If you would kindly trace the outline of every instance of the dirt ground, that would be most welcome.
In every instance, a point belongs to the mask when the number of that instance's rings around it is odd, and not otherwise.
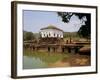
[[[72,67],[85,66],[90,66],[91,64],[91,63],[90,59],[91,61],[90,56],[86,55],[82,55],[76,54],[75,55],[71,55],[71,56],[67,58],[65,57],[62,61],[58,61],[55,63],[49,63],[48,65],[51,67]]]

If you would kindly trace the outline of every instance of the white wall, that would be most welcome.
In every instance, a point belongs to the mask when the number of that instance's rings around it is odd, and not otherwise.
[[[11,3],[10,5],[11,0],[0,0],[0,80],[13,80],[15,79],[11,79],[10,76],[11,60],[11,14],[10,9],[11,9],[10,7]],[[57,77],[51,77],[43,78],[39,78],[21,79],[24,80],[100,80],[100,54],[98,54],[99,60],[98,64],[99,66],[99,74],[82,75],[67,76]],[[36,1],[40,2],[38,1],[45,2],[59,3],[70,4],[74,4],[89,5],[98,5],[99,7],[99,13],[98,11],[99,16],[98,14],[99,21],[100,23],[100,0],[29,0],[32,1]],[[98,47],[100,47],[100,37],[99,35],[98,42]],[[100,24],[97,26],[99,26],[98,29],[98,33],[100,36]],[[98,53],[100,53],[100,48],[99,51]]]
[[[43,29],[45,30],[41,30],[40,33],[41,37],[44,38],[48,36],[49,37],[56,37],[63,38],[63,32],[59,30],[51,29]],[[58,37],[58,35],[59,35],[59,36]]]

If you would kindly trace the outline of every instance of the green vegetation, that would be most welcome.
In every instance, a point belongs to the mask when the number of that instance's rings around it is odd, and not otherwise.
[[[62,67],[69,67],[74,66],[72,67],[79,66],[90,66],[90,56],[84,55],[83,55],[73,54],[75,55],[67,53],[66,54],[62,53],[55,53],[43,52],[35,51],[37,52],[30,50],[26,49],[28,50],[24,50],[24,54],[23,59],[24,59],[23,62],[23,69],[28,69],[43,68],[47,68]]]
[[[35,39],[39,39],[40,36],[39,33],[34,33],[26,31],[23,31],[24,41],[32,40]]]
[[[76,38],[80,38],[80,37],[77,32],[64,32],[64,38],[71,38],[69,37]]]
[[[42,60],[43,62],[50,63],[55,63],[57,61],[63,60],[63,58],[68,58],[69,56],[69,54],[59,53],[55,53],[51,52],[53,53],[49,52],[42,52],[29,50],[24,50],[24,56],[26,56],[38,58]]]
[[[24,31],[23,35],[24,33],[24,42],[26,40],[30,40],[34,39],[34,34],[31,32]]]

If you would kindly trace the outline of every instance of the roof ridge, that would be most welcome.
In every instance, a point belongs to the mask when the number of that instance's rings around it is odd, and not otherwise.
[[[50,29],[56,29],[62,31],[64,30],[62,30],[57,27],[53,25],[49,25],[49,26],[42,28],[39,30]]]

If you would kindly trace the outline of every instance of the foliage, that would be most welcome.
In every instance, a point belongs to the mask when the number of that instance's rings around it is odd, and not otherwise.
[[[87,20],[87,22],[86,20],[85,25],[81,26],[78,32],[78,33],[81,37],[90,38],[91,34],[91,16],[90,18],[91,15],[87,13],[78,13],[64,12],[57,12],[58,16],[60,16],[62,20],[64,23],[68,23],[73,15],[79,16],[78,17],[80,20],[84,18],[85,16]]]
[[[26,40],[30,40],[34,39],[34,34],[31,32],[24,31],[24,42]]]
[[[57,61],[62,60],[64,58],[70,57],[69,56],[70,54],[69,53],[63,54],[65,53],[55,53],[51,52],[53,53],[47,52],[36,51],[28,50],[24,50],[24,56],[33,57],[38,58],[47,63],[53,63]]]
[[[64,32],[64,38],[68,38],[72,37],[73,38],[80,37],[77,32]]]

